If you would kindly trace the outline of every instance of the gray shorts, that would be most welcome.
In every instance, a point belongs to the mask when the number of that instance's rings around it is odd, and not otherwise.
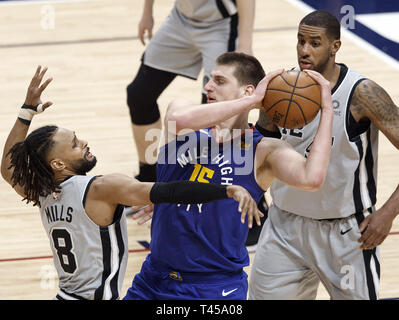
[[[332,299],[344,300],[349,299],[378,299],[378,292],[380,268],[379,261],[379,247],[372,250],[359,250],[360,245],[357,241],[361,234],[357,232],[361,219],[370,214],[368,211],[342,219],[326,220],[317,220],[296,215],[282,210],[273,205],[269,210],[269,215],[262,229],[251,270],[249,285],[249,299],[265,300],[272,299],[315,299],[320,280]]]
[[[143,58],[143,63],[148,66],[158,69],[178,74],[196,80],[202,68],[204,68],[204,82],[206,82],[211,72],[215,65],[216,58],[222,53],[235,50],[238,30],[237,23],[237,16],[226,18],[201,27],[193,25],[189,20],[180,14],[178,10],[174,8],[150,41],[145,51]]]

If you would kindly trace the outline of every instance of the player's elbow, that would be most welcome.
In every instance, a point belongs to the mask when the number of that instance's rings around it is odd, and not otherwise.
[[[186,128],[189,128],[190,120],[188,116],[181,112],[177,111],[172,111],[169,115],[167,120],[168,122],[168,129],[175,128],[175,133],[177,134]]]
[[[323,187],[325,179],[325,175],[321,174],[314,174],[308,179],[307,180],[305,186],[304,184],[304,189],[308,191],[317,191],[321,189]]]
[[[7,167],[4,162],[5,161],[2,161],[1,166],[1,175],[3,179],[9,183],[10,183],[10,173]]]
[[[191,127],[193,121],[192,116],[190,112],[186,112],[186,107],[190,104],[186,100],[180,99],[174,99],[168,106],[164,121],[165,126],[167,127],[169,132],[173,132],[177,134],[183,130]]]

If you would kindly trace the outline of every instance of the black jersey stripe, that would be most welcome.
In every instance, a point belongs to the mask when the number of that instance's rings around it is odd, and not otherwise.
[[[236,40],[238,36],[238,14],[234,14],[230,19],[230,31],[229,36],[227,52],[228,51],[230,52],[235,50],[236,48]]]
[[[371,259],[374,259],[375,262],[379,260],[374,258],[376,254],[376,248],[375,248],[371,250],[363,250],[363,254],[365,265],[366,276],[367,284],[369,295],[370,300],[376,300],[377,298],[376,288],[374,283],[374,279],[372,275],[371,266]]]
[[[365,147],[363,144],[362,139],[358,138],[355,142],[359,153],[359,163],[357,168],[354,174],[354,178],[353,197],[355,208],[355,213],[359,213],[364,211],[368,207],[369,199],[371,204],[369,205],[374,205],[376,202],[376,183],[373,170],[374,166],[374,162],[372,150],[371,134],[369,129],[366,135],[367,146]],[[366,174],[367,178],[366,186],[367,190],[367,195],[363,194],[363,197],[368,197],[368,199],[362,199],[360,180],[360,168],[364,157]],[[364,205],[367,204],[367,206]]]
[[[118,265],[118,269],[110,282],[111,291],[112,293],[112,298],[110,299],[118,299],[119,297],[118,283],[119,277],[119,273],[123,259],[125,248],[122,233],[121,225],[121,221],[120,220],[115,223],[115,235],[117,240],[118,250],[118,257],[119,261]],[[123,211],[123,206],[122,209]]]
[[[340,71],[338,79],[334,87],[335,88],[332,88],[331,92],[332,96],[338,89],[341,85],[345,78],[347,74],[349,69],[345,64],[338,63],[336,64],[340,66]]]
[[[111,242],[108,227],[102,227],[100,226],[99,228],[102,246],[103,254],[103,270],[101,284],[96,290],[94,295],[94,299],[97,300],[102,300],[103,298],[105,283],[111,272]]]
[[[358,80],[357,80],[351,89],[347,103],[345,118],[345,126],[349,141],[353,142],[357,139],[358,139],[361,134],[367,131],[370,127],[371,122],[369,120],[367,121],[356,122],[356,120],[354,119],[350,109],[351,104],[352,100],[355,90],[360,83],[361,82],[367,78],[362,78]]]
[[[374,176],[373,167],[374,169],[374,162],[372,146],[371,139],[371,130],[369,129],[367,133],[367,137],[368,145],[366,152],[365,159],[366,168],[368,181],[367,182],[367,188],[370,199],[372,205],[375,205],[376,201],[376,182]]]
[[[363,157],[363,147],[362,142],[359,138],[355,143],[358,149],[359,155],[359,163],[354,175],[353,197],[355,208],[355,213],[359,213],[364,211],[361,195],[360,186],[360,171],[361,161]]]
[[[125,250],[125,247],[122,234],[122,230],[120,222],[123,212],[124,207],[122,205],[118,205],[115,211],[114,216],[117,220],[113,225],[115,230],[113,235],[116,240],[116,244],[118,248],[118,259],[117,270],[112,270],[112,243],[110,231],[113,229],[108,226],[99,226],[101,240],[102,244],[103,254],[103,269],[101,285],[96,289],[94,299],[104,299],[104,294],[106,283],[109,282],[109,288],[111,292],[111,296],[110,299],[119,299],[119,294],[118,285],[119,273]],[[111,279],[109,278],[113,272],[115,272]]]
[[[371,266],[371,259],[373,258],[376,266],[377,276],[378,274],[378,279],[380,279],[380,265],[378,260],[376,256],[376,248],[375,248],[371,250],[362,250],[363,257],[364,261],[366,275],[366,279],[368,290],[370,300],[376,300],[377,298],[376,287],[372,273]],[[359,227],[360,225],[364,219],[364,214],[357,214],[359,215],[355,215],[358,225]],[[371,212],[370,208],[368,212]]]
[[[219,11],[223,17],[224,18],[226,18],[230,16],[222,0],[216,0],[216,4]]]
[[[85,208],[85,205],[87,197],[88,192],[93,181],[98,177],[100,176],[95,176],[91,178],[88,183],[86,187],[82,201],[83,208]]]
[[[76,294],[69,293],[62,289],[59,290],[67,297],[70,297],[71,299],[84,300],[88,300]],[[56,297],[62,300],[67,300],[64,296],[63,298],[60,294],[57,294]]]

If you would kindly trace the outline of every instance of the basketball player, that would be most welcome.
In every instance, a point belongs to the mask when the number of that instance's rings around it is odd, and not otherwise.
[[[226,185],[233,183],[244,186],[255,200],[260,199],[273,180],[277,178],[295,187],[307,190],[316,190],[322,186],[329,162],[333,111],[329,83],[315,71],[307,72],[321,85],[322,99],[322,109],[319,129],[312,149],[307,159],[298,153],[286,142],[272,138],[264,138],[253,126],[248,124],[248,114],[251,109],[260,108],[269,80],[283,71],[278,70],[265,76],[262,66],[256,58],[242,53],[229,52],[219,56],[209,82],[204,86],[207,93],[207,104],[195,105],[183,99],[176,99],[169,105],[165,118],[165,136],[169,138],[160,150],[158,158],[157,181],[185,180],[214,182]],[[124,299],[247,299],[247,276],[243,268],[249,264],[249,256],[244,244],[248,229],[229,218],[230,213],[236,211],[236,205],[227,199],[198,206],[180,206],[172,204],[155,205],[151,228],[151,251],[142,266],[140,273],[136,275]]]
[[[378,211],[374,207],[376,202],[378,130],[382,132],[399,149],[399,112],[389,96],[379,85],[341,63],[336,63],[336,55],[341,45],[339,21],[329,12],[318,10],[306,15],[299,24],[297,48],[298,63],[301,70],[317,70],[331,83],[334,109],[334,119],[331,146],[331,161],[324,185],[320,190],[310,193],[293,188],[276,180],[272,185],[271,192],[274,205],[269,209],[269,217],[263,228],[251,271],[249,299],[315,299],[320,280],[332,299],[377,299],[380,273],[379,252],[378,247],[388,235],[394,219],[399,212],[399,187],[390,198]],[[280,131],[283,140],[291,144],[299,154],[305,155],[314,148],[314,138],[316,133],[318,118],[301,129],[285,130],[276,127],[261,113],[257,124],[267,131]]]
[[[260,225],[256,204],[247,191],[240,186],[224,186],[183,181],[167,183],[143,183],[124,175],[116,173],[92,177],[85,175],[96,165],[96,157],[91,153],[87,142],[77,138],[74,131],[54,126],[47,126],[36,129],[26,137],[32,117],[52,105],[50,101],[42,104],[41,95],[52,79],[48,79],[41,84],[44,75],[47,69],[39,66],[29,86],[25,102],[5,144],[1,166],[2,176],[24,200],[39,206],[43,225],[48,235],[53,253],[54,263],[58,273],[60,290],[55,299],[118,299],[125,273],[128,253],[126,219],[123,213],[123,205],[143,205],[168,201],[174,203],[201,203],[214,200],[233,198],[239,202],[239,209],[242,213],[241,222],[248,211],[248,223],[252,224],[253,216]]]
[[[177,75],[196,80],[202,68],[204,72],[203,85],[208,81],[216,59],[219,55],[227,51],[236,51],[252,54],[252,37],[255,7],[255,0],[225,0],[221,1],[209,0],[176,0],[173,9],[154,36],[152,37],[154,20],[152,12],[154,0],[145,0],[142,15],[138,28],[138,35],[141,42],[145,45],[145,34],[151,39],[143,55],[141,65],[135,78],[127,88],[127,102],[130,112],[133,135],[139,159],[139,173],[135,178],[141,181],[155,181],[156,175],[156,158],[146,158],[146,151],[153,142],[146,140],[145,136],[148,130],[153,129],[161,130],[162,124],[157,99]],[[249,250],[255,251],[261,228],[255,225],[250,231],[246,243]],[[262,224],[266,218],[268,206],[264,196],[259,202],[259,209],[266,215],[262,220]],[[202,102],[207,101],[204,89],[202,95]]]
[[[145,34],[151,39],[143,55],[141,65],[135,78],[127,88],[127,102],[130,112],[133,134],[139,158],[139,173],[136,178],[141,181],[155,181],[156,175],[156,158],[147,160],[145,152],[152,143],[144,138],[149,129],[161,129],[162,125],[157,99],[173,80],[178,75],[196,80],[202,68],[204,69],[204,85],[209,80],[209,75],[215,64],[216,57],[225,52],[237,50],[248,53],[252,53],[252,36],[254,17],[255,0],[226,0],[222,1],[206,0],[176,0],[173,9],[153,38],[152,31],[154,22],[152,13],[154,0],[145,0],[141,19],[138,28],[138,35],[141,42],[145,44],[144,38]],[[202,97],[203,103],[206,99],[204,92]]]

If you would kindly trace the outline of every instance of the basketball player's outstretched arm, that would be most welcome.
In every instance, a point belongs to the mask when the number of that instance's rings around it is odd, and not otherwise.
[[[363,80],[356,88],[352,100],[350,109],[355,120],[358,121],[370,120],[390,141],[399,150],[399,108],[395,105],[390,97],[384,89],[374,82],[370,80]],[[358,241],[361,243],[361,249],[371,249],[381,244],[388,235],[391,229],[393,220],[399,213],[399,186],[384,205],[378,210],[364,220],[360,225],[359,232],[364,232]]]
[[[189,129],[194,131],[210,127],[218,124],[240,113],[256,108],[260,108],[263,99],[269,82],[273,78],[284,71],[282,68],[269,73],[261,80],[256,88],[251,94],[238,99],[205,104],[198,105],[192,104],[188,101],[183,99],[176,99],[169,104],[167,112],[165,116],[165,128],[170,128],[169,122],[173,122],[176,126],[171,133],[176,135],[184,133],[184,129]]]
[[[260,186],[266,190],[270,185],[273,179],[276,178],[287,184],[301,189],[313,191],[321,188],[324,182],[328,168],[331,151],[333,109],[330,84],[322,75],[317,72],[310,70],[306,70],[309,76],[319,83],[321,88],[322,106],[320,121],[308,158],[306,158],[293,149],[291,145],[284,141],[272,138],[265,138],[261,140],[256,152],[256,164],[257,168],[256,173],[257,181]]]
[[[114,208],[118,204],[130,206],[164,203],[176,203],[187,204],[204,203],[223,199],[232,198],[239,203],[239,211],[241,214],[241,220],[244,224],[245,216],[248,215],[248,225],[252,228],[253,218],[259,226],[260,224],[260,218],[264,215],[257,209],[257,205],[247,190],[240,186],[233,185],[227,186],[210,183],[203,183],[187,181],[178,181],[162,183],[154,183],[140,182],[133,178],[122,174],[115,173],[102,176],[95,179],[91,186],[87,196],[86,210],[99,212],[95,208],[107,205]],[[103,212],[109,212],[113,214],[113,210],[106,210]]]
[[[43,77],[47,70],[47,67],[42,69],[41,66],[38,66],[28,88],[23,108],[21,108],[20,113],[9,134],[4,146],[1,165],[1,173],[4,180],[13,185],[12,180],[13,169],[9,167],[11,166],[10,158],[8,154],[11,148],[17,143],[23,141],[27,135],[30,123],[34,115],[43,111],[53,104],[49,101],[43,103],[42,105],[41,95],[45,89],[52,80],[52,78],[48,79],[41,84]],[[23,197],[25,198],[24,189],[18,185],[13,186],[16,192]],[[42,108],[38,109],[37,106],[41,104]],[[27,109],[26,106],[28,106],[32,109]]]

